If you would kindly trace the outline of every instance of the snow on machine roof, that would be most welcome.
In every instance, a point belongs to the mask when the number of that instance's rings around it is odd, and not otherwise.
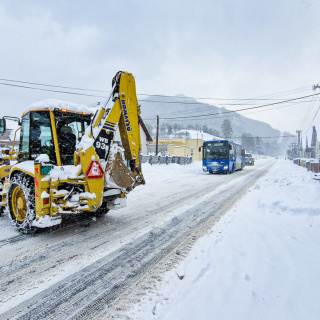
[[[30,111],[38,110],[42,110],[46,109],[50,110],[59,109],[65,109],[68,111],[81,113],[85,112],[87,114],[94,114],[97,108],[90,108],[84,105],[78,104],[73,103],[65,101],[53,99],[47,99],[42,101],[41,101],[31,104],[29,107],[24,110],[24,114]]]

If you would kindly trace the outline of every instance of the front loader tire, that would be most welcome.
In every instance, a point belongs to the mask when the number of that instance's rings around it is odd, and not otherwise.
[[[103,216],[107,214],[110,209],[108,209],[107,205],[107,201],[103,202],[102,204],[94,214],[94,215],[98,217],[99,216]]]
[[[8,190],[8,214],[14,226],[19,232],[27,234],[28,233],[33,233],[36,231],[36,227],[33,227],[33,222],[35,219],[35,200],[34,179],[31,177],[23,173],[19,173],[14,175],[11,179]]]

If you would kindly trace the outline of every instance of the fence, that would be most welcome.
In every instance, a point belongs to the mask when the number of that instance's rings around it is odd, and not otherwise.
[[[320,160],[318,159],[307,159],[301,158],[303,159],[297,158],[292,162],[300,166],[306,167],[308,171],[311,171],[315,173],[319,173],[320,171]]]
[[[147,163],[147,162],[152,165],[155,164],[165,164],[167,165],[171,163],[176,163],[182,165],[190,164],[192,161],[192,157],[188,157],[172,156],[153,156],[149,155],[151,156],[141,156],[141,163]]]
[[[310,166],[310,170],[315,173],[319,173],[320,171],[320,164],[318,163],[311,163]]]

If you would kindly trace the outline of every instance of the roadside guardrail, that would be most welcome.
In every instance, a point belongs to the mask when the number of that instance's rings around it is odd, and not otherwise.
[[[164,164],[168,165],[172,163],[176,163],[182,165],[186,165],[191,163],[192,161],[192,157],[188,157],[172,156],[143,156],[145,155],[141,156],[141,163],[147,163],[147,162],[152,165],[155,164]]]

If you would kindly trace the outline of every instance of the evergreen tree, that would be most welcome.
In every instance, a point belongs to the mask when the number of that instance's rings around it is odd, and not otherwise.
[[[262,145],[261,140],[258,136],[256,137],[255,146],[256,152],[259,154],[264,154]]]
[[[245,148],[247,152],[253,152],[255,148],[254,147],[254,140],[253,136],[249,133],[243,133],[242,136],[242,144],[244,148]]]
[[[229,119],[224,119],[223,123],[222,121],[221,130],[223,138],[228,139],[230,139],[232,137],[233,131],[231,123]]]
[[[205,126],[202,126],[202,131],[205,133],[209,133],[209,129],[207,125],[203,125]]]
[[[195,129],[193,125],[189,124],[187,126],[187,130],[194,130]]]

